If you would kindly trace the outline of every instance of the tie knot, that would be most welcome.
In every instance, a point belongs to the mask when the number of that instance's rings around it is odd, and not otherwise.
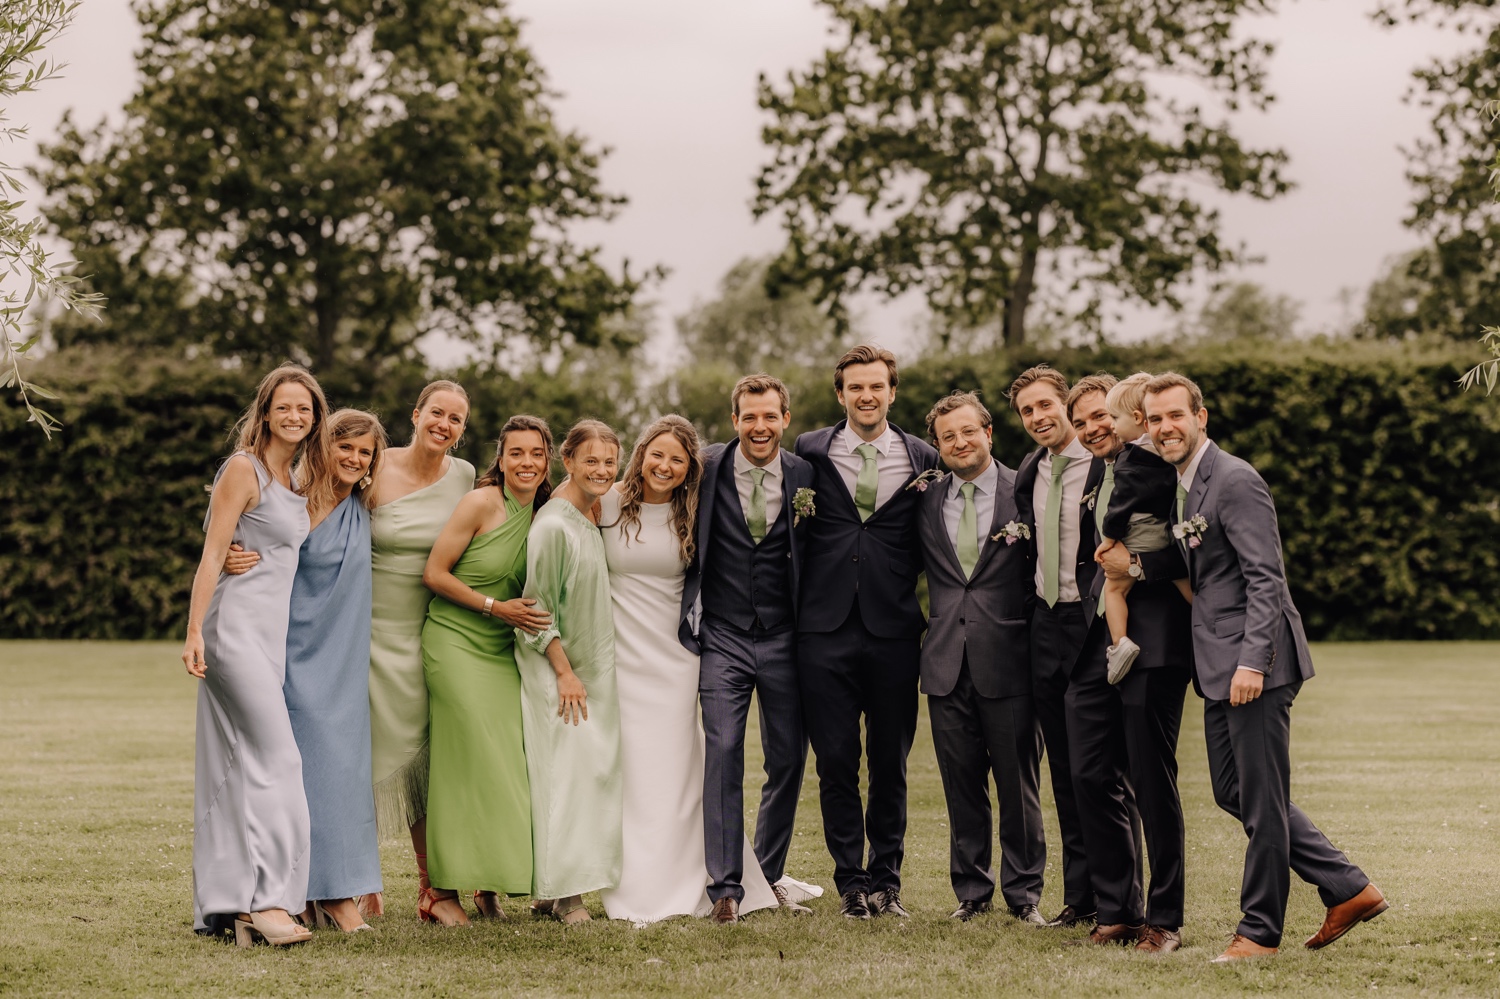
[[[1176,497],[1179,502],[1185,501],[1187,494],[1187,490],[1183,484],[1179,482],[1176,489]]]
[[[874,460],[878,452],[875,446],[870,443],[862,443],[856,447],[855,451],[866,461]]]
[[[1108,482],[1113,482],[1114,478],[1114,462],[1110,462],[1105,465],[1104,479]]]
[[[976,488],[974,482],[965,482],[960,485],[960,490],[966,500],[972,498]]]
[[[761,486],[768,470],[762,468],[750,468],[749,473],[755,486]]]
[[[1051,473],[1051,478],[1055,480],[1059,479],[1072,460],[1071,456],[1061,455],[1054,455],[1052,458]]]

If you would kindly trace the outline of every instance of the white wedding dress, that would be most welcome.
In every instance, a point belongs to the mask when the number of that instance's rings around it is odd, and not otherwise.
[[[615,632],[623,785],[623,867],[618,887],[601,893],[607,916],[643,924],[679,915],[706,916],[711,912],[705,856],[703,812],[704,738],[698,711],[699,659],[680,644],[678,630],[684,571],[671,521],[671,504],[642,505],[639,527],[618,528],[619,493],[612,491],[602,499],[602,528],[609,570]],[[747,839],[744,850],[742,913],[778,904]]]

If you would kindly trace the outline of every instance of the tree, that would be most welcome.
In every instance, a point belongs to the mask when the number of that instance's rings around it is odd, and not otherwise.
[[[836,325],[804,289],[782,288],[774,295],[767,292],[766,284],[773,258],[746,258],[737,262],[720,281],[718,298],[697,305],[676,320],[677,330],[690,356],[698,362],[722,362],[742,373],[828,363],[836,359],[844,344]]]
[[[1181,326],[1180,333],[1184,340],[1205,341],[1252,340],[1273,341],[1295,337],[1302,305],[1290,296],[1273,293],[1256,283],[1243,281],[1231,283],[1218,289],[1203,304],[1194,320]]]
[[[23,378],[21,360],[39,338],[25,336],[25,319],[36,303],[50,301],[88,317],[97,317],[101,303],[99,295],[80,292],[69,262],[64,264],[49,255],[39,237],[46,223],[40,219],[23,221],[19,214],[24,186],[10,166],[0,162],[0,389],[14,388],[27,411],[29,422],[36,423],[48,438],[59,425],[52,415],[38,406],[33,397],[52,398],[50,391]],[[42,83],[56,76],[61,67],[43,56],[44,47],[72,21],[79,0],[0,0],[0,137],[11,142],[27,133],[25,126],[7,126],[4,109],[12,97],[35,90]]]
[[[61,330],[60,340],[107,339],[190,348],[267,363],[287,356],[369,382],[386,365],[413,358],[423,336],[446,333],[497,350],[518,336],[549,345],[600,340],[607,318],[627,307],[638,285],[627,269],[615,276],[566,235],[572,221],[609,217],[622,201],[600,188],[597,153],[552,120],[544,77],[501,3],[473,0],[419,3],[414,0],[163,0],[137,6],[145,37],[137,60],[141,82],[117,128],[104,123],[85,133],[67,119],[41,170],[56,227],[118,307],[104,331]]]
[[[1198,268],[1213,270],[1240,259],[1240,251],[1221,242],[1217,213],[1192,198],[1189,180],[1264,199],[1286,192],[1283,151],[1249,149],[1199,104],[1158,86],[1165,76],[1185,78],[1221,109],[1266,106],[1265,64],[1272,47],[1241,32],[1242,15],[1271,10],[1275,0],[1118,0],[1109,3],[1020,0],[820,0],[837,21],[840,38],[808,71],[791,74],[784,88],[762,80],[761,103],[775,118],[762,134],[774,157],[759,175],[756,213],[780,213],[790,241],[774,277],[807,283],[837,310],[845,295],[865,287],[890,296],[920,288],[935,312],[960,327],[1001,320],[1007,345],[1025,341],[1029,309],[1049,278],[1052,305],[1098,330],[1106,296],[1179,306],[1175,288]]]

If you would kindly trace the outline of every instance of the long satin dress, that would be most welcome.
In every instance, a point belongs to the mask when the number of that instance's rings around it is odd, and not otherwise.
[[[614,666],[614,641],[607,561],[599,529],[567,499],[554,498],[536,515],[528,542],[527,577],[523,593],[552,615],[552,626],[534,636],[518,631],[517,659],[521,674],[525,748],[532,800],[533,840],[533,896],[553,900],[618,885],[622,860],[622,798],[619,715]],[[573,669],[586,688],[589,719],[575,726],[559,717],[556,676],[544,652],[553,639],[559,639]]]
[[[615,637],[623,783],[623,867],[618,887],[603,893],[602,901],[609,917],[647,923],[678,915],[707,916],[713,908],[707,890],[703,808],[705,744],[698,709],[699,657],[684,648],[677,637],[685,570],[669,504],[643,504],[638,525],[618,526],[620,496],[612,491],[602,499],[601,525],[608,565]],[[746,838],[741,913],[777,905],[776,899]]]
[[[305,499],[275,480],[253,455],[238,451],[253,463],[261,491],[255,507],[239,517],[233,541],[260,554],[260,562],[247,574],[220,577],[202,626],[207,673],[199,685],[196,720],[193,849],[194,930],[203,933],[227,930],[235,914],[278,908],[297,913],[306,908],[310,820],[302,779],[302,765],[282,690],[286,666],[289,607],[300,548],[310,529]]]
[[[307,897],[320,900],[347,898],[382,890],[373,792],[368,777],[370,766],[369,664],[372,590],[369,512],[353,494],[337,505],[303,542],[291,596],[284,693],[302,763],[302,774],[311,821],[311,856]]]
[[[462,459],[450,456],[448,470],[439,481],[375,509],[371,518],[373,557],[373,608],[369,683],[373,782],[379,828],[383,835],[405,835],[409,827],[425,816],[428,774],[428,701],[421,654],[421,635],[432,594],[422,583],[422,575],[433,545],[462,497],[474,486],[474,466]]]
[[[422,653],[430,706],[430,779],[428,793],[427,853],[431,884],[442,889],[480,889],[512,895],[529,895],[532,881],[532,837],[530,792],[523,738],[521,679],[514,654],[515,630],[504,621],[433,596],[422,636]],[[532,506],[519,504],[507,491],[504,495],[507,518],[501,525],[473,539],[452,569],[455,578],[498,603],[520,597],[525,579],[527,536],[532,520]]]

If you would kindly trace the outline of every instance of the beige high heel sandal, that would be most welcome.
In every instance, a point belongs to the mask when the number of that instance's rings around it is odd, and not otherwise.
[[[576,925],[593,920],[591,915],[582,901],[581,896],[576,895],[555,902],[553,908],[553,915],[566,925]]]
[[[346,933],[354,933],[362,931],[373,931],[372,927],[362,921],[357,925],[347,929],[342,926],[333,915],[328,912],[320,900],[311,902],[314,914],[315,923],[318,928],[332,927]]]
[[[244,948],[252,947],[257,938],[270,946],[284,946],[309,941],[312,937],[311,931],[295,922],[284,925],[276,924],[269,921],[262,912],[245,914],[237,914],[234,923],[236,946]]]

